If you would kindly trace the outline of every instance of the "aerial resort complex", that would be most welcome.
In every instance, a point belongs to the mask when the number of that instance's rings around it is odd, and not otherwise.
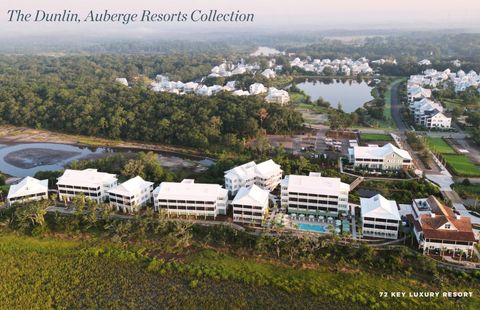
[[[59,0],[27,1],[0,1],[5,14],[0,36],[0,310],[49,309],[236,309],[312,309],[480,309],[480,1],[311,1],[193,1],[109,1],[70,1],[65,9]]]

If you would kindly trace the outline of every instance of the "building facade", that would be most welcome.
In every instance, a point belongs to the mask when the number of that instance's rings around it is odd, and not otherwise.
[[[268,213],[269,191],[261,188],[255,185],[248,187],[242,187],[238,192],[232,202],[233,212],[233,221],[242,224],[249,224],[257,226],[261,225],[266,219]]]
[[[155,211],[163,211],[168,214],[188,216],[215,217],[218,215],[225,215],[227,211],[228,191],[217,184],[208,184],[196,183],[190,179],[186,179],[181,182],[162,182],[153,192]]]
[[[33,201],[37,200],[48,199],[48,180],[40,180],[30,177],[26,177],[18,183],[10,186],[9,191],[7,197],[7,204],[10,205],[17,202]]]
[[[413,165],[412,158],[409,153],[405,150],[400,149],[390,143],[380,147],[378,145],[360,146],[355,146],[349,149],[349,160],[355,167],[382,170],[395,170],[408,169]]]
[[[398,209],[397,204],[394,200],[388,200],[381,195],[378,194],[370,198],[360,198],[362,225],[362,235],[365,237],[370,237],[388,239],[397,239],[401,220]]]
[[[114,187],[117,186],[117,179],[116,175],[97,171],[97,169],[73,170],[67,169],[62,176],[58,178],[57,185],[60,200],[70,201],[75,196],[82,194],[86,197],[99,203],[105,201],[108,196],[107,192]]]
[[[137,212],[139,208],[145,205],[152,200],[153,182],[149,182],[144,180],[139,176],[137,176],[113,188],[108,191],[109,200],[110,204],[114,207],[119,211],[128,212]]]
[[[323,177],[318,173],[310,173],[310,176],[294,175],[287,176],[282,180],[281,187],[281,203],[283,207],[286,207],[289,213],[293,213],[313,215],[321,215],[337,217],[341,214],[344,215],[348,214],[348,195],[350,188],[348,184],[341,182],[340,178]]]
[[[261,188],[270,191],[274,190],[281,182],[282,174],[282,168],[272,160],[268,160],[257,165],[254,161],[233,168],[225,172],[225,187],[232,196],[236,195],[240,188],[245,187],[249,187],[255,184]]]
[[[413,223],[413,230],[420,248],[425,254],[437,252],[442,255],[449,253],[456,254],[464,253],[468,257],[472,256],[474,251],[474,247],[477,242],[475,235],[474,235],[470,218],[455,214],[452,209],[438,201],[434,196],[429,196],[422,204],[424,211],[428,208],[427,212],[418,215],[417,220],[413,216],[408,219]]]

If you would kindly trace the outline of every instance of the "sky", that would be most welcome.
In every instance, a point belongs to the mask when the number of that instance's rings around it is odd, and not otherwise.
[[[313,31],[335,29],[415,29],[466,29],[480,33],[480,0],[404,0],[398,1],[376,0],[268,0],[143,0],[83,0],[79,1],[53,0],[25,0],[5,1],[1,0],[0,5],[0,36],[13,36],[43,34],[54,35],[70,35],[90,33],[101,34],[125,34],[174,33],[246,31],[260,30],[272,32],[298,31],[304,29]],[[18,23],[8,22],[7,10],[20,9],[26,12],[34,13],[38,9],[57,14],[64,9],[79,13],[82,19],[90,10],[99,11],[106,9],[118,13],[138,13],[145,9],[160,13],[189,12],[196,9],[207,10],[214,9],[227,12],[234,10],[255,14],[255,21],[247,24],[243,23],[222,24],[214,23],[133,23],[126,25],[107,23],[96,24],[90,23]]]

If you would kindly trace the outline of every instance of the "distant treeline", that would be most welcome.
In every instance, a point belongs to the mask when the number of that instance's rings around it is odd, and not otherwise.
[[[170,57],[103,55],[105,56],[70,56],[64,57],[8,56],[0,57],[0,121],[8,124],[116,139],[125,139],[172,144],[211,149],[220,145],[234,147],[244,144],[244,140],[255,136],[259,130],[264,129],[268,133],[276,134],[289,133],[301,128],[303,120],[299,113],[275,104],[266,103],[263,99],[252,96],[246,97],[238,97],[226,94],[210,97],[191,95],[180,96],[166,93],[155,93],[147,88],[148,81],[144,75],[151,76],[151,72],[174,72],[185,77],[191,77],[211,66],[204,58]],[[114,79],[120,76],[127,76],[133,84],[130,88],[115,83]],[[268,114],[262,113],[262,121],[259,116],[260,109],[265,109]]]

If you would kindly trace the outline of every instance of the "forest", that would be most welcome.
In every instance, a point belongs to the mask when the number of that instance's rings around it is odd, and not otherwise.
[[[226,93],[211,97],[201,97],[193,95],[180,96],[166,93],[155,93],[146,87],[149,77],[154,77],[158,72],[187,80],[204,73],[212,67],[213,63],[217,64],[219,59],[202,56],[191,58],[187,56],[169,56],[163,57],[143,56],[100,55],[102,56],[75,56],[57,57],[35,56],[0,56],[0,121],[7,124],[115,139],[125,139],[214,149],[220,146],[235,147],[242,144],[261,130],[273,134],[286,134],[302,128],[302,118],[300,114],[289,109],[265,102],[261,99],[253,96],[245,97],[236,97]],[[134,82],[130,88],[114,82],[115,78],[124,76]],[[259,111],[264,111],[260,120]]]

